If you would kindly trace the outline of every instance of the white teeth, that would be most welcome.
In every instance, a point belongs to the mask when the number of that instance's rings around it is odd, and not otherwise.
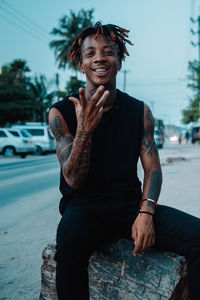
[[[105,69],[96,69],[95,72],[105,72],[107,70]]]

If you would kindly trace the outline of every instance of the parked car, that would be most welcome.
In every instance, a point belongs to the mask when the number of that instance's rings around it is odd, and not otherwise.
[[[198,141],[200,141],[200,126],[196,126],[192,128],[191,137],[191,141],[193,144]]]
[[[30,134],[24,130],[20,130],[9,128],[0,128],[0,153],[7,157],[12,157],[16,154],[20,154],[22,158],[25,158],[27,154],[29,154],[34,153],[36,149],[32,140],[32,138]]]
[[[154,138],[157,148],[163,148],[164,142],[164,135],[159,132],[159,130],[155,130],[154,133]]]
[[[56,150],[56,146],[55,139],[53,135],[50,130],[50,127],[47,125],[39,125],[36,123],[24,125],[13,125],[12,128],[19,129],[24,129],[30,133],[32,137],[34,143],[36,147],[36,152],[34,152],[38,155],[44,154],[50,152],[55,152]]]
[[[157,148],[163,148],[165,140],[165,136],[164,129],[165,128],[163,120],[159,119],[155,119],[154,122],[154,138]]]

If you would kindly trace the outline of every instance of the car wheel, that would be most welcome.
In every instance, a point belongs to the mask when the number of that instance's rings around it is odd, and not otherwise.
[[[15,149],[13,147],[9,146],[7,147],[3,150],[3,153],[6,158],[7,157],[13,157],[15,154]]]
[[[41,147],[40,146],[36,146],[35,155],[42,155],[43,152]]]

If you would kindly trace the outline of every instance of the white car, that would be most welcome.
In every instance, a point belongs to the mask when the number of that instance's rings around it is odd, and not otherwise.
[[[0,153],[7,157],[12,157],[16,154],[20,154],[22,158],[26,157],[26,155],[31,153],[35,153],[36,149],[36,148],[32,140],[32,138],[30,134],[24,130],[16,130],[12,128],[0,128]]]
[[[163,148],[165,140],[164,137],[164,133],[159,131],[160,130],[155,130],[154,133],[154,138],[157,148]]]
[[[24,129],[30,133],[32,137],[34,143],[36,147],[36,154],[40,155],[43,154],[50,152],[55,152],[56,150],[56,146],[55,139],[53,135],[50,130],[50,127],[47,125],[39,125],[36,123],[30,123],[30,125],[13,125],[12,128],[15,129],[20,129],[20,130]]]

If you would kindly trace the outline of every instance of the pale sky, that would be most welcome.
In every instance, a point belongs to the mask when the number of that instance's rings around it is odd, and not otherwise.
[[[66,84],[67,80],[71,74],[67,69],[63,71],[59,70],[55,62],[54,54],[48,44],[54,37],[49,34],[53,27],[58,27],[58,21],[63,15],[68,14],[72,10],[78,12],[81,8],[88,9],[95,8],[94,21],[102,21],[103,24],[112,23],[130,30],[130,38],[135,46],[128,46],[129,56],[124,63],[122,70],[128,70],[126,92],[135,97],[146,102],[151,108],[155,117],[164,119],[165,123],[180,125],[182,116],[180,111],[188,105],[191,92],[187,87],[187,66],[189,60],[198,59],[198,49],[191,46],[190,41],[197,42],[197,36],[192,36],[190,29],[197,31],[197,25],[192,25],[189,17],[197,18],[200,11],[200,0],[126,0],[122,1],[112,0],[64,0],[0,0],[0,34],[1,38],[0,57],[0,66],[18,58],[27,60],[29,66],[32,71],[31,75],[44,73],[49,80],[54,79],[55,73],[59,73],[62,89]],[[118,76],[117,87],[123,90],[123,72],[119,72]]]

